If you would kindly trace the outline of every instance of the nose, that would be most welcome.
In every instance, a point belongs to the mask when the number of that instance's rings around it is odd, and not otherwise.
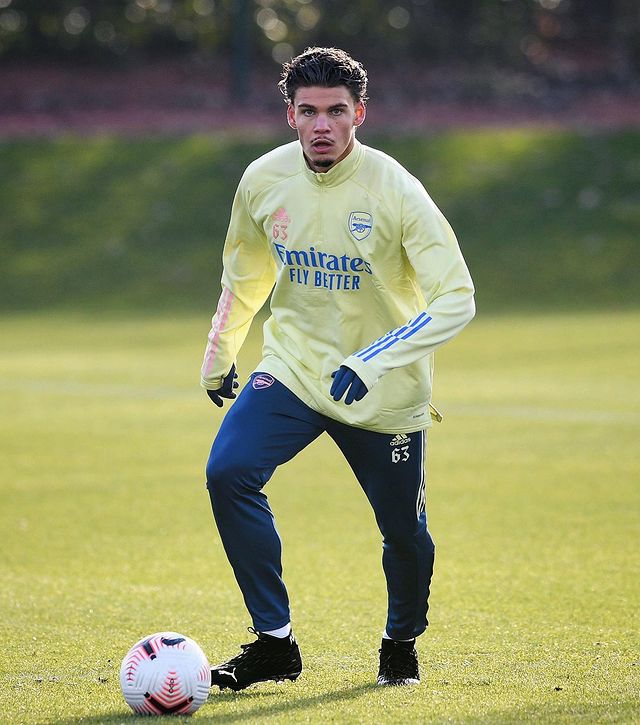
[[[316,131],[326,131],[330,130],[330,126],[328,120],[327,114],[318,113],[315,120],[314,129]]]

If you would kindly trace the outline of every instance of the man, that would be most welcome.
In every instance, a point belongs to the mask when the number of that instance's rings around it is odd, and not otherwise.
[[[325,431],[332,437],[348,461],[373,508],[383,539],[383,567],[388,587],[388,615],[380,650],[379,684],[400,685],[420,682],[415,640],[425,629],[435,548],[426,521],[424,466],[426,429],[431,425],[430,408],[434,350],[461,330],[474,316],[473,285],[453,232],[420,183],[393,159],[356,141],[355,130],[365,121],[367,76],[363,66],[340,49],[312,47],[285,65],[279,86],[287,103],[287,123],[297,131],[298,140],[273,150],[250,164],[242,177],[233,204],[223,258],[222,293],[212,323],[202,369],[202,384],[215,404],[234,398],[236,357],[254,317],[272,291],[271,315],[264,326],[263,359],[225,418],[213,444],[207,468],[207,484],[219,533],[253,622],[256,641],[242,647],[241,654],[212,669],[212,684],[238,690],[258,681],[296,679],[302,670],[300,651],[291,629],[288,595],[282,578],[281,544],[263,488],[275,470]]]

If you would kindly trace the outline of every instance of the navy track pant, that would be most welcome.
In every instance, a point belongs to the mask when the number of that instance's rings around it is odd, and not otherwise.
[[[256,630],[267,631],[278,629],[290,621],[289,598],[282,578],[281,541],[263,488],[279,465],[289,460],[325,431],[336,442],[355,474],[374,511],[383,539],[383,567],[387,582],[388,604],[387,633],[393,639],[409,639],[422,633],[427,625],[428,596],[434,561],[434,546],[426,522],[424,465],[425,431],[393,435],[364,430],[343,424],[313,411],[282,384],[264,372],[253,375],[227,414],[213,444],[207,466],[207,484],[215,519],[223,544]]]

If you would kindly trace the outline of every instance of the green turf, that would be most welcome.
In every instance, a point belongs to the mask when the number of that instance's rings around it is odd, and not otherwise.
[[[221,245],[229,218],[230,202],[240,175],[249,161],[289,137],[247,140],[209,136],[178,138],[124,139],[106,137],[0,141],[0,309],[101,308],[166,308],[201,309],[217,296]],[[640,131],[578,133],[558,130],[479,130],[408,137],[371,137],[363,127],[362,139],[392,154],[422,180],[454,226],[478,287],[478,303],[482,310],[532,310],[634,307],[639,302],[640,274]]]
[[[482,317],[437,356],[436,402],[445,410],[445,422],[430,433],[428,507],[438,551],[429,631],[419,641],[423,682],[418,688],[380,689],[373,685],[385,604],[380,542],[371,513],[352,476],[329,440],[321,439],[276,474],[268,489],[285,544],[285,575],[307,670],[297,684],[264,684],[239,694],[214,692],[194,719],[219,723],[388,723],[637,722],[640,718],[640,658],[638,606],[640,599],[640,474],[637,452],[640,413],[637,362],[640,351],[640,312]],[[204,460],[221,415],[198,388],[198,371],[209,320],[201,316],[87,318],[45,314],[0,318],[0,381],[2,482],[0,490],[0,636],[0,723],[133,723],[119,692],[118,665],[137,637],[171,628],[197,639],[214,662],[236,652],[249,623],[214,528],[203,481]],[[253,336],[239,368],[246,376],[258,354]]]

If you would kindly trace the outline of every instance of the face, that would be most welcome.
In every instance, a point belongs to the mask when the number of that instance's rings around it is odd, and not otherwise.
[[[290,126],[297,131],[307,163],[312,170],[318,172],[325,172],[348,155],[354,146],[355,129],[363,123],[366,113],[364,103],[355,101],[346,86],[339,86],[331,88],[313,86],[297,88],[293,103],[288,106],[287,119]]]

